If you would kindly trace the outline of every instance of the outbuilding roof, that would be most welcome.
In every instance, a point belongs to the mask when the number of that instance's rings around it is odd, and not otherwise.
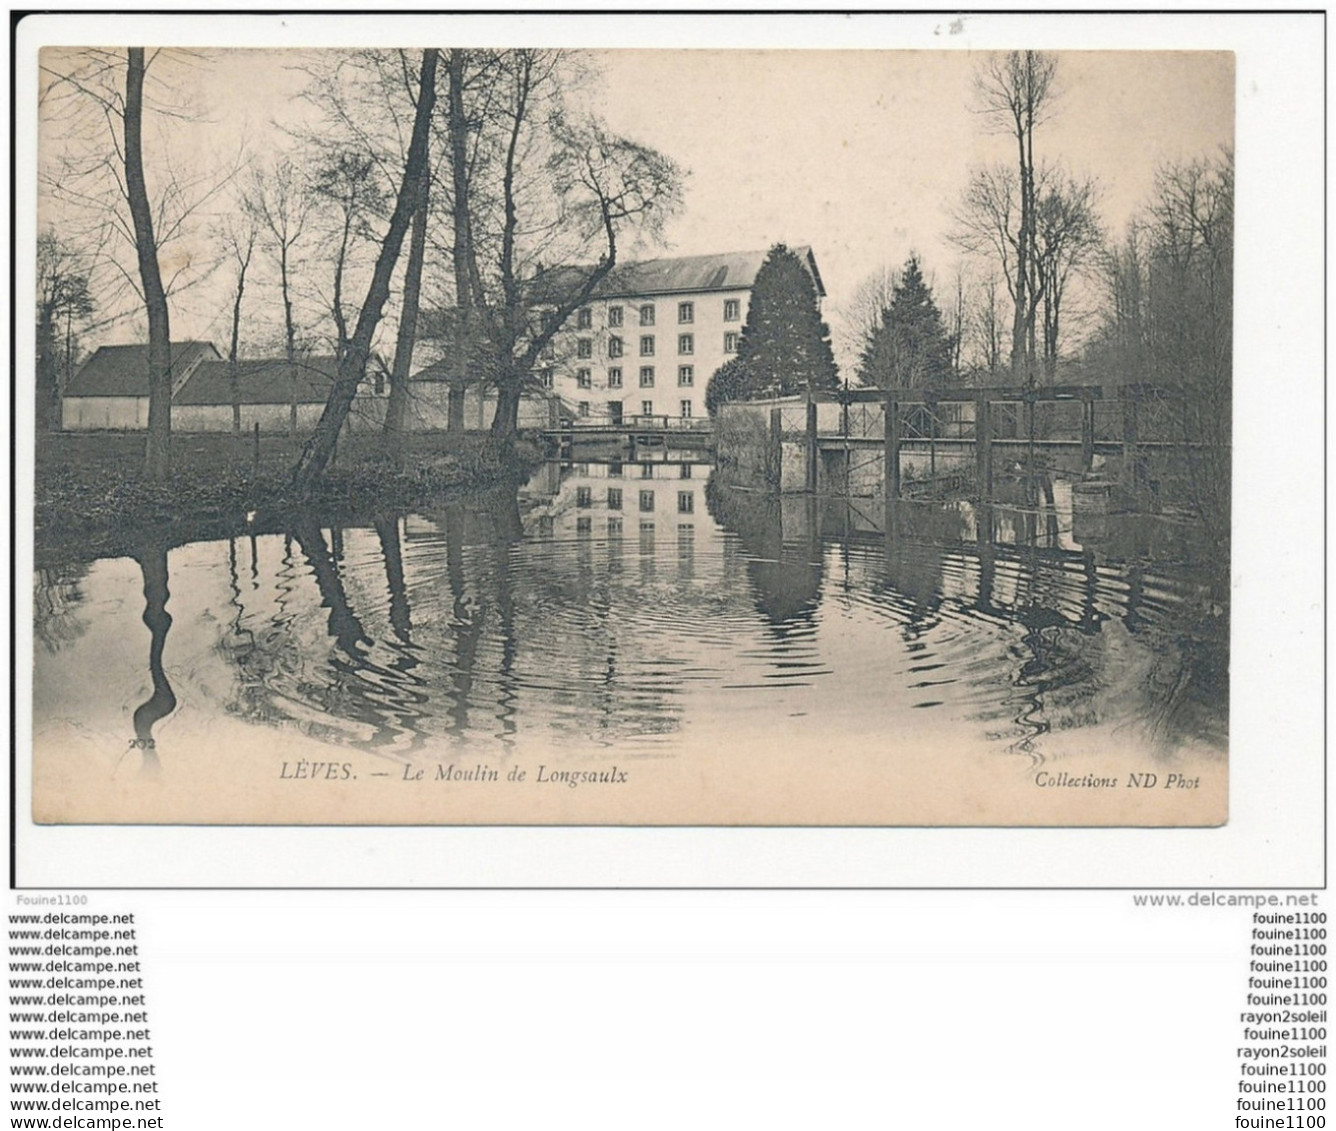
[[[145,397],[149,396],[148,348],[146,344],[102,346],[88,359],[71,380],[63,395],[77,397]],[[180,382],[188,379],[195,367],[208,357],[219,358],[219,353],[211,343],[202,341],[173,342],[171,352],[174,390]]]
[[[441,359],[426,366],[411,375],[410,382],[418,382],[444,384],[460,387],[478,383],[479,379],[475,374],[461,374],[458,370],[458,365],[449,359]]]
[[[238,404],[291,404],[293,390],[287,362],[284,358],[239,360],[236,399]],[[229,405],[234,402],[228,362],[221,360],[203,362],[172,399],[176,405]],[[297,404],[325,403],[337,371],[337,360],[332,357],[307,357],[297,359]]]

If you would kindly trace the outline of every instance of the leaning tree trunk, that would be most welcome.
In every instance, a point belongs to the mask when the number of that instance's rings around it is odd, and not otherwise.
[[[398,458],[402,459],[402,440],[405,429],[408,386],[418,320],[430,190],[430,166],[424,153],[424,163],[418,186],[417,205],[414,215],[404,285],[403,302],[397,336],[395,353],[390,374],[390,384],[383,435],[387,446]]]
[[[165,480],[170,472],[171,398],[172,392],[169,319],[165,293],[158,263],[151,208],[143,173],[142,134],[143,87],[145,71],[143,47],[128,49],[128,57],[124,125],[126,192],[134,228],[137,256],[146,308],[148,327],[149,412],[144,474],[152,480]]]
[[[388,297],[391,276],[415,208],[421,178],[427,165],[427,139],[435,98],[435,76],[438,54],[437,49],[424,49],[422,59],[420,88],[411,141],[394,211],[377,259],[370,285],[347,349],[339,360],[335,380],[315,431],[305,445],[293,471],[293,481],[300,491],[309,490],[325,472],[364,373],[372,339]]]

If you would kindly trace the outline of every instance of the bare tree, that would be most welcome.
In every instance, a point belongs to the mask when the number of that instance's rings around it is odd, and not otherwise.
[[[1174,475],[1181,480],[1185,499],[1220,547],[1228,546],[1231,472],[1233,269],[1233,156],[1227,149],[1214,157],[1162,166],[1157,172],[1152,200],[1119,242],[1099,259],[1104,286],[1104,323],[1087,347],[1086,360],[1107,383],[1135,384],[1144,427],[1164,430],[1182,444],[1182,455]]]
[[[161,479],[169,475],[172,383],[169,300],[208,277],[215,265],[197,250],[195,226],[208,202],[229,183],[233,171],[222,168],[183,173],[166,145],[155,151],[147,167],[143,131],[147,111],[162,121],[196,119],[186,97],[190,71],[201,64],[199,53],[128,48],[124,51],[47,49],[41,55],[42,88],[40,98],[44,136],[58,155],[40,173],[52,204],[62,209],[62,229],[75,244],[89,250],[95,272],[118,276],[127,295],[137,297],[148,323],[149,417],[144,466],[147,477]],[[99,305],[108,312],[123,299],[118,287],[99,288]],[[133,253],[134,268],[127,264],[125,252]],[[164,276],[162,262],[171,263],[170,273]]]
[[[582,305],[616,266],[620,237],[629,230],[657,239],[665,219],[680,205],[680,172],[673,162],[650,148],[613,134],[595,120],[574,120],[561,110],[563,53],[521,49],[494,56],[495,92],[483,130],[490,145],[485,164],[469,181],[467,240],[462,252],[468,268],[469,314],[468,349],[479,345],[485,354],[485,369],[498,394],[491,435],[507,447],[517,436],[519,402],[541,355],[575,309]],[[542,263],[575,264],[598,256],[592,267],[543,269]]]
[[[232,409],[232,431],[235,436],[241,432],[241,415],[239,385],[239,343],[242,307],[247,275],[252,259],[258,236],[257,222],[254,213],[243,208],[228,215],[220,227],[219,238],[227,258],[235,268],[236,280],[232,312],[228,357],[229,384]]]
[[[1044,373],[1050,381],[1055,377],[1058,362],[1063,305],[1071,280],[1092,266],[1103,242],[1103,236],[1095,209],[1097,190],[1092,178],[1078,180],[1060,171],[1044,171],[1041,175],[1041,193],[1037,203],[1034,241],[1035,283],[1042,307]]]
[[[451,178],[452,237],[451,256],[453,267],[457,309],[467,310],[471,305],[470,264],[471,233],[470,196],[473,162],[470,158],[470,119],[465,102],[470,63],[478,54],[455,49],[450,52],[448,63],[447,129]]]
[[[1227,540],[1229,527],[1232,396],[1234,181],[1233,152],[1226,150],[1214,158],[1164,166],[1158,171],[1146,231],[1149,244],[1147,345],[1152,379],[1163,386],[1177,386],[1181,394],[1173,402],[1176,430],[1189,451],[1189,487],[1195,508],[1216,540]]]
[[[414,218],[394,362],[390,374],[390,393],[385,422],[386,442],[396,451],[403,450],[397,439],[403,430],[408,396],[408,382],[419,323],[432,199],[438,194],[448,205],[450,213],[449,255],[453,285],[453,316],[450,320],[450,352],[458,379],[466,379],[470,364],[475,361],[472,276],[473,248],[471,208],[485,192],[477,187],[478,171],[492,140],[484,125],[492,118],[491,103],[498,89],[501,72],[496,51],[454,48],[445,57],[447,80],[445,139],[436,145],[449,169],[449,180],[442,178],[435,195],[436,176],[426,176],[421,186],[421,206]]]
[[[1021,311],[1021,332],[1020,346],[1023,352],[1026,339],[1024,333],[1024,308],[1029,299],[1028,274],[1022,255],[1018,180],[1015,171],[1000,165],[978,167],[972,172],[961,202],[954,213],[955,228],[951,236],[953,242],[963,250],[999,268],[1014,311]],[[1013,315],[1012,334],[1013,364],[1015,360],[1017,322]],[[990,273],[990,277],[996,284],[996,275]]]
[[[323,475],[364,374],[373,337],[389,294],[390,279],[412,217],[418,203],[421,183],[428,156],[428,135],[436,94],[435,81],[439,52],[431,47],[422,51],[418,94],[412,134],[394,209],[355,328],[338,363],[336,377],[319,422],[304,447],[293,472],[294,484],[306,491]]]
[[[431,174],[426,158],[417,184],[408,259],[394,355],[389,374],[389,393],[383,429],[389,449],[397,455],[402,454],[401,441],[405,426],[408,386],[417,333],[430,198]]]
[[[144,48],[128,48],[124,121],[126,193],[134,227],[136,248],[148,322],[149,409],[146,472],[150,479],[164,480],[170,472],[170,438],[172,386],[169,319],[166,295],[160,272],[152,211],[144,177],[142,134],[145,61]]]
[[[1051,55],[1029,50],[991,54],[975,74],[976,109],[1000,131],[1012,135],[1017,147],[1018,222],[1015,237],[1015,266],[1013,285],[1012,366],[1014,375],[1032,384],[1034,379],[1034,344],[1037,303],[1034,296],[1034,254],[1037,195],[1034,132],[1048,111],[1055,93],[1056,60]]]
[[[1033,358],[1042,334],[1044,373],[1051,379],[1056,370],[1061,343],[1062,315],[1070,281],[1092,267],[1103,238],[1096,210],[1098,190],[1093,178],[1077,178],[1056,167],[1042,167],[1032,175],[1039,196],[1034,208],[1033,231],[1025,233],[1022,218],[1022,195],[1015,170],[996,165],[974,169],[956,214],[952,241],[964,250],[999,267],[1013,306],[1012,338],[1012,366],[1015,373],[1018,326],[1023,357]],[[1027,360],[1024,376],[1032,384],[1035,372]]]
[[[900,277],[899,267],[883,265],[860,281],[849,300],[838,311],[838,328],[835,342],[841,361],[840,368],[843,373],[858,372],[858,359],[870,341],[881,329],[883,312],[891,306]]]
[[[492,57],[492,52],[454,49],[442,59],[449,76],[445,140],[433,143],[429,134],[427,162],[410,233],[393,359],[385,372],[390,384],[384,426],[390,451],[402,450],[396,441],[406,422],[408,383],[419,333],[418,310],[422,302],[424,280],[445,275],[428,267],[430,255],[453,258],[454,291],[446,301],[462,310],[469,304],[467,261],[462,248],[468,237],[469,181],[480,152],[480,118]],[[302,96],[319,111],[319,123],[301,135],[305,146],[318,154],[331,150],[356,158],[365,191],[383,201],[394,197],[397,177],[403,168],[417,99],[417,81],[408,52],[366,49],[313,59],[304,69],[309,80]],[[453,223],[437,223],[431,209],[448,205]],[[336,314],[339,342],[347,342],[346,321]],[[450,230],[449,242],[436,240],[437,231]],[[441,167],[446,160],[451,166],[449,179],[443,176]],[[433,132],[439,132],[440,123],[433,119]],[[370,211],[383,218],[384,208]],[[379,241],[369,229],[364,234]]]
[[[77,348],[76,323],[81,326],[93,313],[94,305],[89,288],[88,267],[83,256],[63,242],[52,228],[39,233],[37,244],[37,361],[36,422],[39,429],[59,428],[61,421],[61,395],[72,373]],[[60,343],[62,324],[64,342]]]
[[[962,370],[963,348],[969,321],[969,307],[966,295],[967,287],[966,266],[961,260],[956,261],[952,275],[951,301],[945,315],[946,327],[950,341],[951,368],[955,378],[959,380]]]
[[[1137,380],[1145,380],[1144,349],[1148,316],[1146,305],[1149,288],[1146,267],[1146,238],[1143,223],[1134,220],[1129,225],[1123,241],[1105,248],[1097,260],[1103,289],[1105,345],[1111,345],[1121,356],[1124,364]]]
[[[254,171],[246,193],[246,207],[254,217],[267,250],[278,268],[284,319],[284,346],[290,391],[289,434],[295,436],[297,432],[300,377],[297,361],[297,332],[293,301],[294,274],[302,241],[306,233],[312,206],[311,194],[299,171],[288,157],[281,157],[268,169]]]
[[[335,150],[318,162],[311,187],[316,202],[324,201],[332,207],[329,237],[332,248],[332,291],[329,304],[335,328],[335,357],[341,356],[346,347],[348,335],[344,293],[347,270],[357,243],[373,241],[372,220],[384,211],[384,196],[374,176],[374,157],[356,150]]]
[[[999,282],[996,274],[990,272],[977,289],[972,312],[971,324],[974,330],[973,338],[976,343],[978,367],[987,373],[990,381],[995,381],[1002,365],[1003,333],[1004,314],[1001,307]]]

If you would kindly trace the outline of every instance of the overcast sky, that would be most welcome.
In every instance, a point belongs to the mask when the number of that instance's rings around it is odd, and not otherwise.
[[[974,164],[1014,157],[1014,142],[988,132],[988,123],[973,111],[972,77],[981,57],[970,52],[625,52],[603,54],[606,92],[602,108],[612,123],[669,154],[691,170],[684,214],[667,232],[674,249],[684,253],[766,246],[777,240],[813,245],[834,307],[881,263],[900,264],[914,248],[942,275],[957,253],[947,242],[951,212]],[[1233,56],[1216,53],[1079,53],[1059,55],[1060,95],[1036,138],[1037,155],[1094,175],[1102,186],[1102,213],[1117,231],[1151,191],[1154,168],[1162,161],[1208,154],[1233,138]]]
[[[927,273],[945,287],[959,253],[948,243],[952,212],[973,165],[1014,155],[1014,147],[973,110],[972,77],[982,56],[966,51],[816,51],[619,50],[594,53],[599,79],[588,96],[616,130],[659,149],[689,171],[683,213],[667,226],[665,255],[764,248],[778,241],[812,245],[828,291],[826,312],[832,324],[860,281],[883,265],[900,266],[912,249],[922,255]],[[1036,155],[1099,180],[1102,218],[1109,231],[1120,232],[1151,190],[1155,168],[1162,162],[1208,155],[1234,140],[1234,56],[1225,53],[1085,51],[1058,54],[1058,98],[1037,135]],[[242,138],[260,151],[285,144],[273,122],[290,121],[302,111],[291,99],[301,84],[282,52],[222,51],[196,73],[211,121],[191,126],[200,147],[224,155]],[[174,337],[225,338],[225,293],[185,304],[173,325]]]

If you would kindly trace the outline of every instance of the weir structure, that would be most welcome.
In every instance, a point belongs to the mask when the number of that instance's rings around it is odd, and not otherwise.
[[[1136,509],[1151,509],[1156,485],[1151,474],[1151,457],[1180,453],[1193,445],[1171,438],[1160,410],[1177,396],[1161,386],[1122,384],[1109,391],[1097,385],[1014,386],[846,389],[771,400],[733,403],[722,407],[718,441],[722,450],[742,415],[764,414],[767,478],[782,491],[852,496],[884,493],[888,500],[949,492],[967,492],[982,503],[997,500],[997,480],[1002,476],[1033,481],[1056,470],[1081,477],[1094,472],[1097,455],[1117,467],[1117,482],[1093,484],[1096,490],[1117,487],[1138,501]]]

